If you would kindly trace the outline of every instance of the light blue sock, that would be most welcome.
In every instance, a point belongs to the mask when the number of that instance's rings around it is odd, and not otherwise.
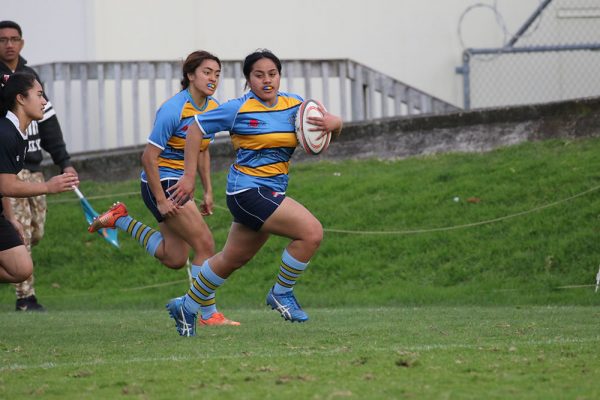
[[[208,319],[217,311],[215,297],[215,290],[227,280],[220,277],[213,272],[207,259],[203,264],[192,285],[185,296],[183,305],[186,311],[192,313],[198,313],[199,310],[203,319]]]
[[[144,224],[134,219],[130,215],[118,218],[115,224],[116,227],[122,230],[138,241],[138,242],[150,255],[154,256],[157,249],[163,240],[163,237],[160,231],[155,230]]]
[[[199,265],[191,264],[191,272],[192,278],[196,278],[200,272],[202,267],[203,266]]]
[[[127,228],[131,222],[131,221],[135,220],[130,216],[129,215],[121,217],[120,217],[116,220],[115,225],[118,228],[126,232],[127,232]]]
[[[297,280],[308,265],[308,262],[304,263],[297,260],[288,253],[287,249],[284,249],[280,266],[280,270],[275,284],[273,290],[274,294],[280,294],[292,291]]]

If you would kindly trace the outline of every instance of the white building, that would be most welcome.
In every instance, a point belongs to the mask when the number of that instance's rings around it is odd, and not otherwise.
[[[269,48],[282,59],[315,59],[346,58],[354,60],[456,105],[462,105],[462,80],[454,70],[461,62],[463,48],[458,34],[460,17],[476,0],[300,0],[293,1],[237,0],[210,1],[184,0],[2,0],[2,19],[13,19],[23,27],[26,44],[23,54],[32,65],[62,61],[104,61],[171,60],[180,59],[195,49],[206,49],[226,60],[238,60],[257,48]],[[480,7],[470,11],[464,16],[461,28],[464,44],[469,47],[494,47],[502,44],[504,35],[492,10]],[[539,0],[486,0],[489,5],[496,5],[509,31],[515,32],[539,4]]]
[[[396,81],[389,93],[366,93],[364,102],[353,95],[362,89],[362,82],[348,83],[332,82],[327,90],[335,92],[329,105],[332,112],[348,117],[352,107],[352,120],[365,109],[364,118],[411,114],[412,94],[416,93],[415,112],[428,112],[427,107],[437,107],[422,92],[459,107],[463,106],[463,78],[455,69],[462,65],[464,48],[495,48],[503,46],[534,12],[549,0],[307,0],[300,1],[230,0],[208,2],[197,0],[2,0],[2,19],[14,20],[23,27],[25,44],[22,55],[33,65],[68,62],[117,62],[96,73],[96,64],[70,66],[66,82],[62,72],[51,72],[62,76],[57,84],[49,83],[47,87],[61,121],[70,150],[74,152],[142,144],[149,132],[156,106],[176,92],[179,68],[176,64],[157,66],[168,76],[160,82],[150,79],[144,65],[124,62],[172,61],[184,59],[192,50],[205,49],[225,60],[241,60],[256,48],[268,48],[283,60],[351,60],[369,69],[372,82],[364,82],[367,91],[374,87],[374,79],[390,89],[389,77]],[[566,53],[535,57],[521,65],[511,60],[488,63],[481,56],[471,70],[471,83],[487,88],[476,93],[474,106],[526,103],[577,97],[580,89],[586,91],[584,95],[600,95],[600,80],[593,67],[600,62],[600,51],[586,51],[584,62],[592,77],[582,75],[575,67],[576,59]],[[535,33],[556,42],[585,27],[584,40],[600,42],[600,0],[552,0],[552,6],[544,11],[545,24],[531,26]],[[216,96],[222,101],[235,96],[241,89],[238,70],[235,77],[229,62]],[[282,81],[282,91],[293,85],[298,94],[308,95],[301,82],[292,78]],[[325,80],[318,76],[305,81],[321,79],[312,95],[318,98],[325,93]],[[398,98],[398,81],[418,90]],[[551,87],[527,86],[536,79],[556,83]],[[89,84],[72,78],[83,69]],[[524,37],[518,45],[541,44]],[[524,73],[520,81],[514,78],[515,70]],[[105,73],[108,80],[97,78]]]

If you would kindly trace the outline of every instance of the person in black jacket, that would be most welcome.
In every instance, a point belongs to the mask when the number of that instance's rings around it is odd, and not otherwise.
[[[70,190],[79,183],[77,176],[71,173],[65,173],[56,176],[47,181],[36,183],[24,182],[18,179],[17,175],[22,168],[27,150],[27,136],[26,129],[33,120],[42,119],[44,112],[44,107],[47,102],[44,97],[42,87],[34,75],[20,72],[12,75],[0,75],[0,149],[0,282],[9,282],[16,283],[24,281],[33,273],[33,263],[30,253],[23,242],[23,228],[12,212],[11,205],[6,196],[12,196],[21,198],[65,191]]]
[[[46,151],[51,155],[53,161],[63,172],[67,172],[77,176],[77,172],[71,164],[56,113],[48,100],[44,109],[44,117],[39,121],[33,120],[27,129],[27,154],[24,161],[24,166],[18,176],[22,181],[38,183],[44,182],[44,177],[41,171],[41,163],[43,159],[42,149]],[[20,54],[24,46],[21,27],[14,21],[0,21],[0,75],[10,75],[16,72],[24,72],[32,74],[41,82],[36,72],[31,68],[27,66],[27,62]],[[45,195],[35,197],[11,199],[12,208],[15,216],[23,226],[25,243],[29,251],[43,238],[46,213],[46,200]],[[33,274],[25,281],[15,285],[17,298],[16,305],[16,311],[43,311],[44,309],[36,300],[34,285],[34,278]]]

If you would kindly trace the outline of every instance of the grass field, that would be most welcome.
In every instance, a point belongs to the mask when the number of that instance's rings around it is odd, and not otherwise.
[[[600,139],[570,141],[556,140],[524,144],[483,154],[449,154],[398,160],[371,160],[293,165],[289,194],[306,205],[324,223],[325,239],[295,291],[312,320],[303,325],[286,323],[264,305],[265,296],[276,275],[280,254],[287,240],[272,237],[255,258],[227,281],[217,294],[218,307],[229,317],[242,321],[243,326],[199,330],[198,338],[179,338],[163,306],[170,298],[184,294],[188,286],[186,272],[169,270],[145,254],[134,240],[120,233],[121,249],[113,248],[96,235],[89,235],[76,197],[71,193],[50,197],[46,237],[34,250],[37,295],[50,312],[43,315],[15,314],[13,289],[7,284],[0,288],[0,398],[199,398],[351,398],[478,399],[482,398],[589,399],[599,398],[598,326],[600,298],[593,286],[600,261]],[[105,184],[83,181],[81,188],[99,212],[118,199],[126,202],[133,217],[155,224],[139,197],[138,181]],[[218,248],[223,245],[231,220],[222,195],[226,173],[214,173],[216,213],[208,219]]]
[[[286,323],[275,312],[263,310],[229,311],[231,316],[244,322],[240,327],[201,328],[199,338],[175,338],[172,324],[163,311],[126,311],[54,312],[43,315],[18,315],[0,314],[0,324],[5,327],[0,344],[0,397],[7,399],[34,398],[63,399],[133,398],[274,399],[332,399],[336,398],[381,399],[403,398],[426,399],[595,399],[599,397],[600,361],[597,350],[599,310],[591,307],[468,307],[364,308],[311,309],[311,322],[302,325]]]

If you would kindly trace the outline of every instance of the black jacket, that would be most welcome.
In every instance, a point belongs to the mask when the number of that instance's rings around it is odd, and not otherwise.
[[[48,152],[51,156],[54,163],[62,170],[71,165],[70,156],[67,151],[58,119],[50,102],[49,101],[44,110],[44,117],[40,122],[33,121],[27,130],[28,134],[28,149],[24,164],[24,168],[33,172],[41,171],[41,163],[43,159],[42,149]],[[27,61],[23,57],[19,56],[18,64],[15,72],[26,72],[34,74],[39,82],[41,83],[39,76],[33,69],[26,65]],[[7,65],[0,61],[0,74],[12,74],[13,72]]]

